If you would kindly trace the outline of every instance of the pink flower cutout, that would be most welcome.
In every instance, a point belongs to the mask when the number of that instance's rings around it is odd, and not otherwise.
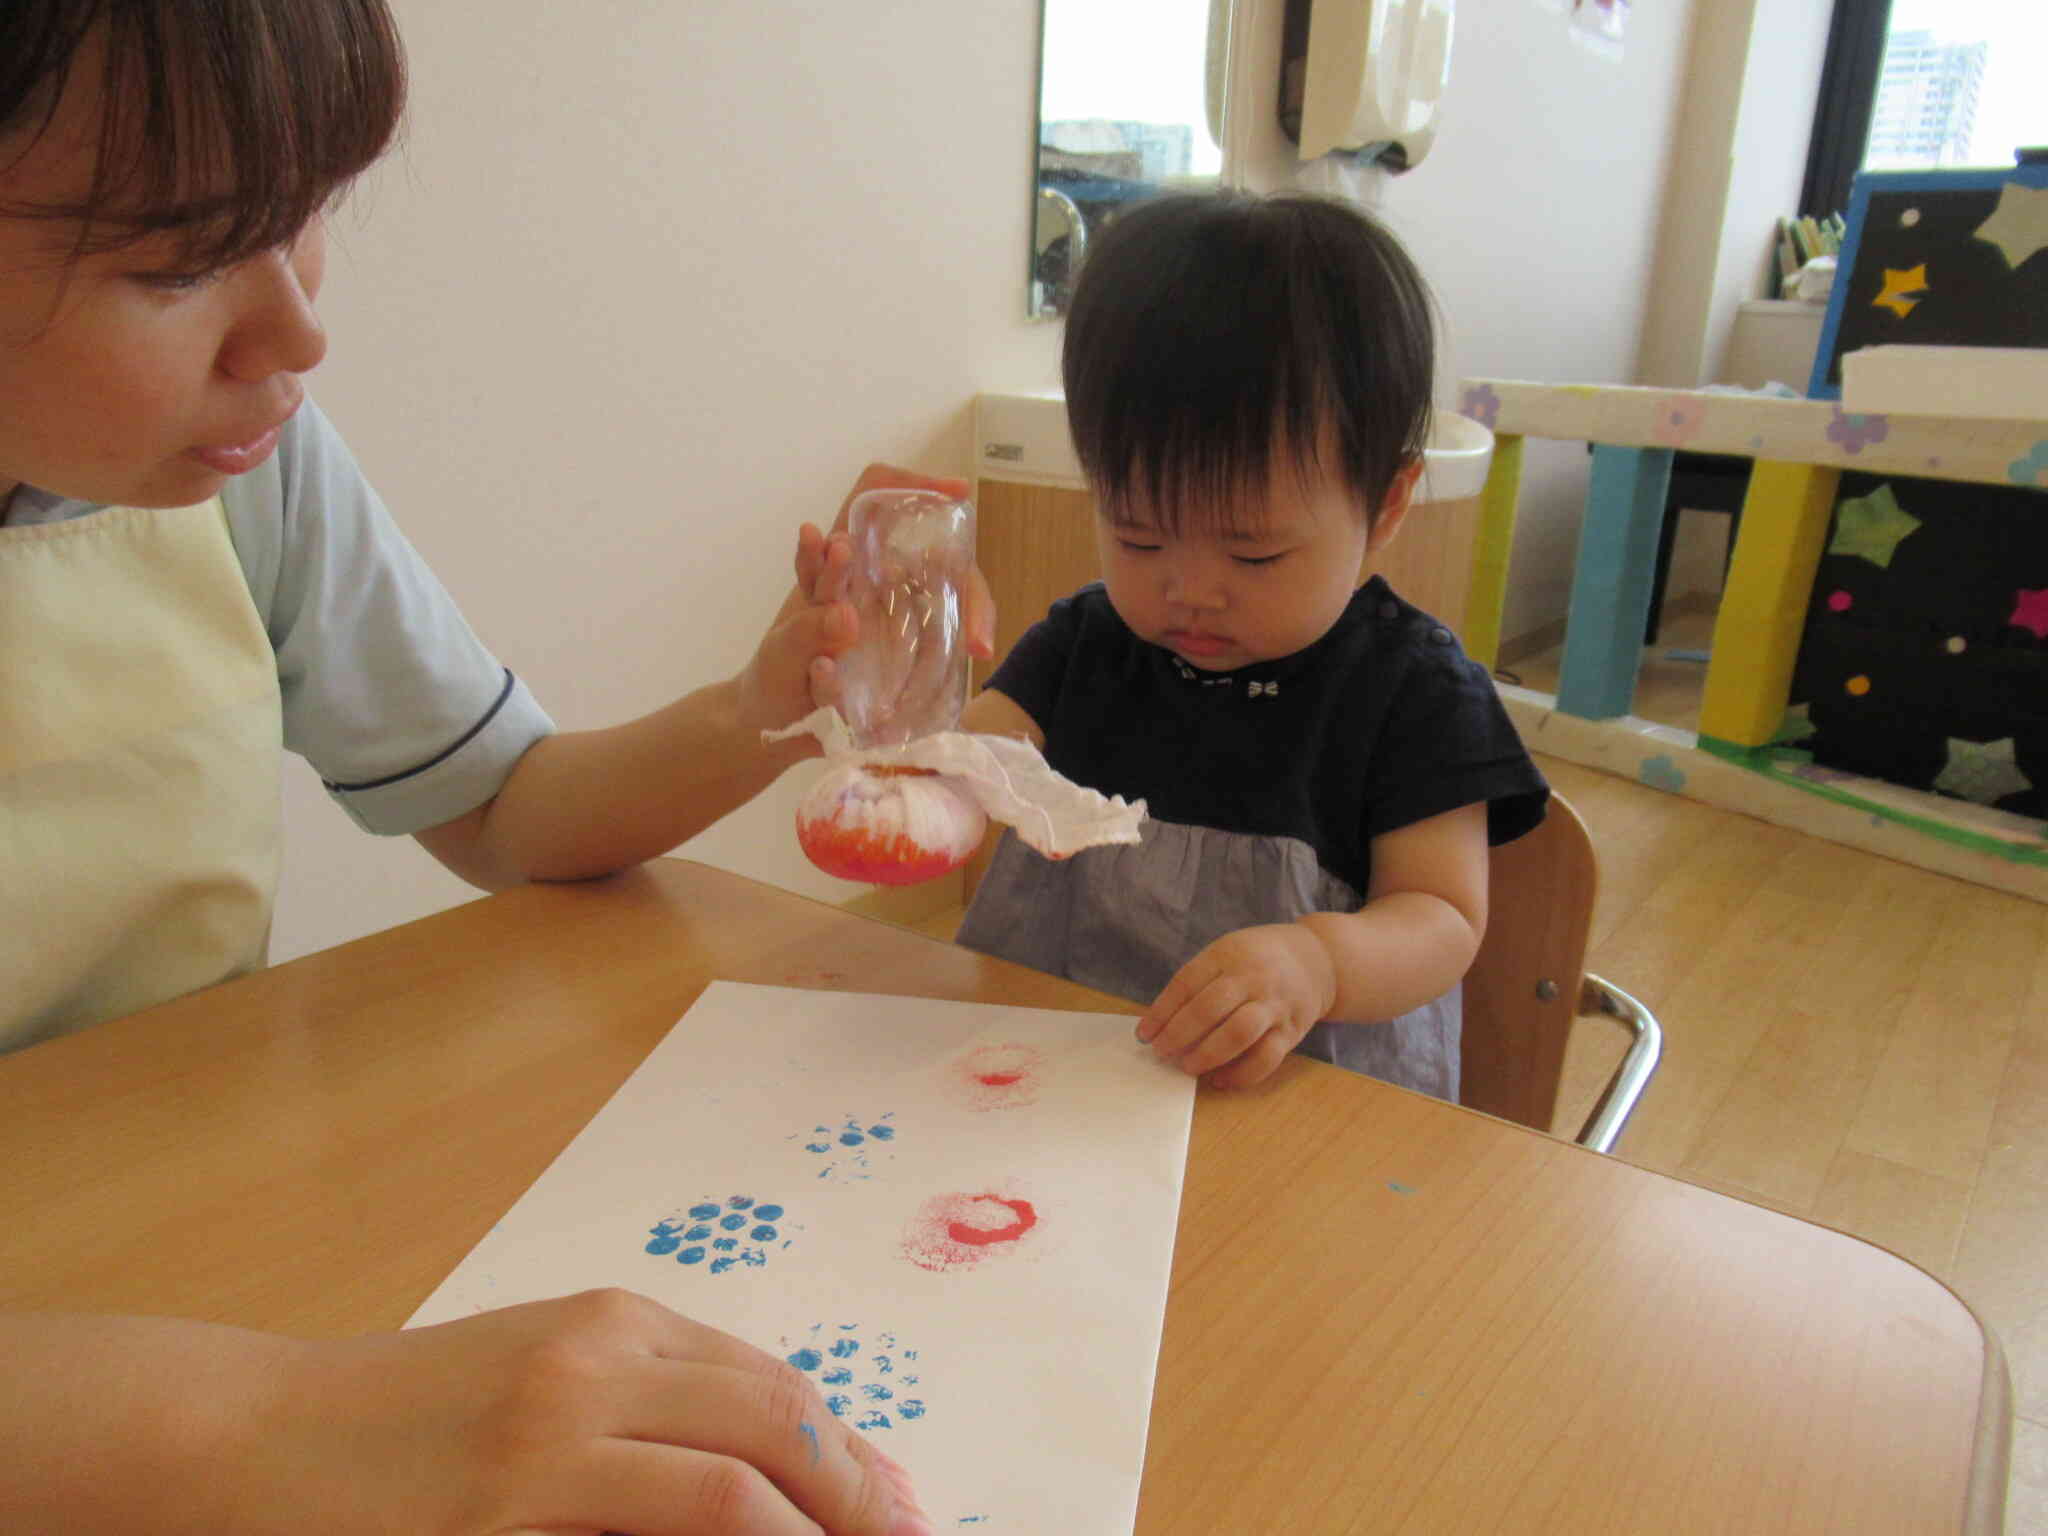
[[[1704,423],[1707,408],[1705,400],[1675,394],[1660,400],[1655,407],[1652,435],[1656,442],[1673,447],[1682,447],[1699,435]]]
[[[2025,628],[2040,638],[2048,639],[2048,588],[2038,589],[2017,589],[2015,608],[2008,622],[2012,627]]]

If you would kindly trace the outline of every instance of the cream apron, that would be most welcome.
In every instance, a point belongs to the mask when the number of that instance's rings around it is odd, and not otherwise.
[[[281,711],[275,659],[231,542],[218,498],[199,506],[166,510],[111,509],[58,523],[0,529],[0,1051],[94,1024],[259,967],[265,956],[280,850]]]

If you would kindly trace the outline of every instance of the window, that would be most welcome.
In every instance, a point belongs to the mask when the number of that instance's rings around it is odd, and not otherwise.
[[[2039,0],[1836,0],[1800,211],[1818,216],[1845,209],[1856,171],[2009,166],[2022,147],[2048,146],[2048,94],[2037,79],[2042,58],[2048,57],[2048,7]]]

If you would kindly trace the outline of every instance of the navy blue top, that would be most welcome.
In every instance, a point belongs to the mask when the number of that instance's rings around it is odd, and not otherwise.
[[[1452,633],[1374,577],[1360,589],[1329,633],[1299,653],[1227,672],[1205,672],[1133,634],[1114,611],[1100,582],[1061,600],[1019,640],[990,680],[1039,724],[1051,767],[1098,792],[1146,799],[1150,815],[1167,821],[1306,842],[1327,870],[1365,893],[1369,884],[1371,838],[1467,805],[1487,803],[1489,843],[1509,842],[1541,822],[1549,792],[1482,666],[1464,655]]]

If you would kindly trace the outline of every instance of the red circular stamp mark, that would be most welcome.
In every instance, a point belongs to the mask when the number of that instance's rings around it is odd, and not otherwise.
[[[1042,1081],[1043,1056],[1037,1049],[1021,1044],[993,1044],[976,1047],[950,1063],[947,1071],[954,1087],[970,1108],[983,1111],[1020,1106],[1036,1102]]]
[[[917,1266],[938,1273],[975,1265],[995,1253],[1011,1250],[1040,1223],[1037,1209],[1029,1200],[991,1193],[949,1193],[928,1199],[911,1222],[902,1242],[903,1254]]]

